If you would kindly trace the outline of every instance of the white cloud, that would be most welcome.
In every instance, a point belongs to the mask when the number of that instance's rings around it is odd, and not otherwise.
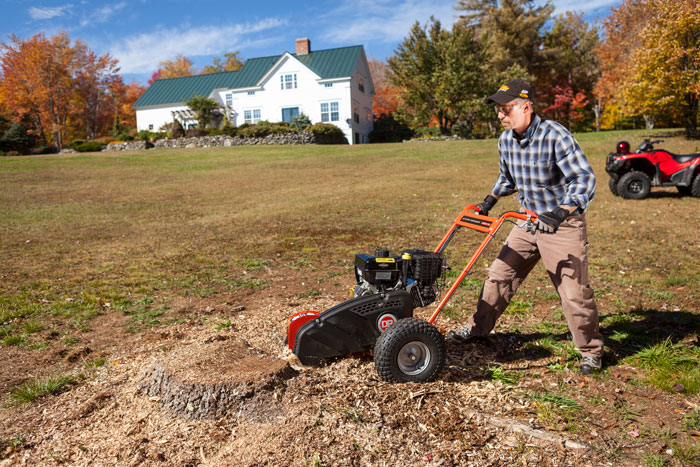
[[[172,59],[178,54],[182,54],[191,58],[199,56],[213,55],[238,50],[269,41],[269,37],[251,38],[252,34],[286,25],[286,21],[278,18],[270,18],[251,24],[236,24],[224,26],[206,26],[194,28],[159,28],[152,32],[126,38],[123,42],[114,46],[111,50],[111,55],[119,60],[122,73],[131,73],[138,74],[149,73],[155,70],[161,61]]]
[[[397,43],[403,40],[413,24],[417,21],[421,24],[425,24],[432,15],[441,22],[447,29],[456,21],[456,12],[452,6],[456,3],[452,0],[446,1],[402,0],[398,2],[389,0],[341,0],[336,8],[324,15],[324,23],[333,24],[322,31],[322,35],[325,40],[339,44],[373,43]]]
[[[614,0],[588,0],[584,2],[577,0],[556,0],[552,2],[555,9],[554,15],[558,15],[567,11],[578,12],[582,12],[584,13],[616,4],[621,2]],[[537,2],[538,4],[544,2]]]
[[[121,2],[111,5],[107,5],[92,12],[86,16],[81,20],[81,26],[87,26],[91,24],[98,24],[107,22],[116,13],[126,7],[126,2]]]
[[[28,11],[31,18],[35,20],[41,20],[50,19],[59,16],[63,16],[66,10],[70,9],[72,5],[67,5],[55,7],[31,7]]]

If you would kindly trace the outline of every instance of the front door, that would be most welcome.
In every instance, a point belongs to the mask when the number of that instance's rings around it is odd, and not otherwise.
[[[295,107],[291,108],[283,108],[282,111],[282,121],[286,122],[290,122],[292,121],[292,117],[300,115],[299,114],[299,109],[298,107]]]

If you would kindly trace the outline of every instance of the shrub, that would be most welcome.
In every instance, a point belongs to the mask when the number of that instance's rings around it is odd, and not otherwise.
[[[295,131],[289,127],[289,123],[285,122],[273,123],[266,121],[261,121],[256,124],[245,124],[238,127],[237,134],[242,137],[264,137],[268,135],[275,134],[291,133]]]
[[[437,137],[441,136],[439,128],[435,127],[419,127],[415,129],[415,136],[419,138],[424,138]]]
[[[14,151],[20,153],[29,153],[30,148],[34,145],[34,140],[29,134],[26,126],[20,123],[13,122],[4,134],[0,140],[0,149],[11,152]]]
[[[177,120],[173,120],[175,121],[172,123],[171,136],[173,138],[180,138],[185,136],[185,132],[184,128],[181,123]]]
[[[204,129],[200,129],[194,128],[193,129],[189,129],[185,131],[185,136],[189,138],[195,137],[208,136],[208,130]]]
[[[38,148],[33,151],[34,154],[40,154],[38,155],[45,154],[55,154],[59,152],[58,148],[54,146],[43,146],[39,148]]]
[[[311,126],[311,122],[308,116],[303,113],[299,113],[301,114],[292,117],[291,122],[289,126],[293,129],[297,131],[301,131],[307,128],[307,127]]]
[[[452,136],[456,136],[462,138],[469,138],[472,134],[472,129],[467,123],[463,122],[457,122],[451,127],[450,132]]]
[[[163,138],[166,136],[166,132],[154,132],[147,130],[141,130],[138,134],[138,139],[147,142],[151,141],[155,141]]]
[[[73,147],[77,152],[98,152],[102,150],[104,146],[104,144],[98,141],[89,141],[78,144]]]
[[[347,140],[342,130],[338,127],[334,125],[325,123],[316,123],[316,124],[309,126],[306,131],[308,131],[318,138],[321,144],[347,144]]]
[[[236,136],[238,133],[238,129],[229,122],[227,120],[224,126],[221,131],[224,135],[231,136]]]
[[[397,142],[409,139],[415,134],[406,124],[399,121],[392,114],[381,114],[375,119],[373,131],[369,134],[370,143]]]
[[[66,143],[64,147],[67,148],[77,150],[76,147],[86,142],[84,141],[86,140],[77,139]]]
[[[117,141],[132,141],[135,139],[134,135],[127,133],[123,133],[116,135],[114,139]]]

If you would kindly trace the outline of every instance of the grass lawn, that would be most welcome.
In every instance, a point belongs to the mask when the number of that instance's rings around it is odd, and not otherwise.
[[[0,158],[0,351],[11,349],[41,362],[43,354],[71,347],[112,316],[122,332],[137,333],[147,328],[181,322],[182,315],[173,312],[182,298],[235,302],[239,298],[280,292],[270,286],[270,273],[287,276],[297,284],[287,291],[304,300],[323,293],[345,301],[352,274],[352,255],[382,246],[394,251],[406,248],[434,248],[464,205],[479,202],[490,192],[498,172],[496,140],[345,146],[238,147]],[[636,146],[645,137],[663,137],[662,147],[679,154],[699,151],[699,144],[668,130],[636,131],[576,134],[598,177],[598,190],[588,212],[591,286],[595,289],[606,343],[606,372],[600,377],[613,379],[617,368],[628,364],[643,370],[637,382],[670,393],[696,398],[700,382],[698,345],[700,320],[700,199],[680,196],[675,189],[654,189],[646,201],[625,201],[608,192],[604,158],[621,138]],[[527,341],[526,350],[551,354],[550,372],[564,371],[577,365],[557,296],[542,267],[537,266],[496,328],[496,333],[515,333]],[[493,242],[440,319],[445,330],[465,321],[473,309],[485,271],[502,242]],[[545,408],[563,405],[569,395],[527,392],[522,395],[542,405],[541,418],[565,423],[582,411],[578,401],[568,405],[565,417],[554,418]],[[482,238],[471,232],[461,233],[447,251],[448,260],[455,270],[465,263]],[[515,384],[521,377],[496,364],[484,370],[488,378]],[[15,378],[0,386],[6,396],[37,368],[14,367]],[[514,196],[500,202],[492,213],[518,208]],[[698,424],[696,412],[686,424]]]

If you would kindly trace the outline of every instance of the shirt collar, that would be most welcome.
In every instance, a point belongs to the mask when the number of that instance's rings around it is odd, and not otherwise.
[[[525,148],[532,140],[533,135],[537,130],[541,121],[540,117],[535,113],[533,111],[533,117],[528,127],[522,136],[517,135],[516,131],[512,131],[512,135],[514,139],[518,142],[521,148]]]

